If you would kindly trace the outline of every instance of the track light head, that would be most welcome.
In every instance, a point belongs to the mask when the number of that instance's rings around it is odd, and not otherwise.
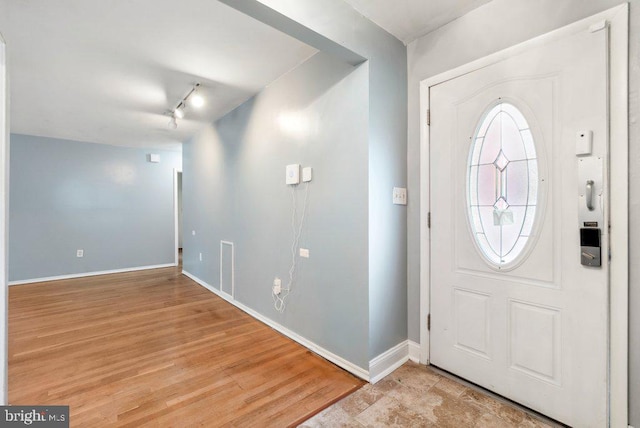
[[[173,113],[176,118],[180,119],[184,118],[185,113],[184,108],[184,104],[181,102],[176,108]]]
[[[203,106],[205,102],[204,103],[204,98],[196,91],[194,91],[189,98],[189,100],[192,106],[196,108],[199,108]]]
[[[170,120],[168,124],[168,127],[171,129],[176,129],[178,125],[177,124],[176,116],[174,115],[172,115]]]

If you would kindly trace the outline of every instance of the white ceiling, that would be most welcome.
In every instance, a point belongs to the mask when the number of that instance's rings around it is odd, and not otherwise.
[[[227,113],[270,83],[314,54],[316,50],[215,0],[125,0],[115,1],[93,0],[0,0],[0,32],[8,42],[11,106],[11,132],[25,134],[135,147],[175,148],[205,126]],[[362,14],[407,44],[491,0],[344,0]],[[195,82],[200,82],[207,104],[200,110],[189,109],[176,130],[169,129],[167,112],[185,96]]]
[[[9,54],[11,132],[133,147],[175,148],[207,124],[222,116],[270,83],[314,54],[314,49],[223,4],[212,0],[141,0],[129,1],[79,0],[0,0],[0,31],[6,40]],[[188,109],[176,130],[169,129],[167,111],[175,106],[195,82],[201,82],[207,103],[201,110]]]
[[[402,41],[407,44],[419,37],[428,33],[458,18],[472,10],[491,1],[489,0],[344,0],[360,13]]]

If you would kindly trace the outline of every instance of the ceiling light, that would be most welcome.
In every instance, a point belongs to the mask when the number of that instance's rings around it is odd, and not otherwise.
[[[205,103],[204,99],[198,92],[198,88],[200,87],[200,83],[195,83],[189,92],[179,101],[177,105],[174,109],[167,112],[167,114],[171,115],[171,119],[168,125],[171,129],[177,129],[177,119],[183,119],[185,116],[185,109],[187,105],[187,100],[193,106],[197,108],[202,107]]]
[[[204,103],[204,99],[198,92],[194,91],[189,98],[189,100],[192,106],[199,108],[203,106],[205,102]]]

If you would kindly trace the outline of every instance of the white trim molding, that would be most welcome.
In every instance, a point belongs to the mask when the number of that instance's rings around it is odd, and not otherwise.
[[[45,277],[14,281],[10,281],[7,285],[11,286],[42,282],[56,281],[61,280],[80,278],[87,277],[104,275],[129,272],[164,268],[176,266],[172,263],[164,264],[145,266],[118,269],[110,270],[89,272],[73,274]]]
[[[628,122],[629,118],[628,105],[628,84],[629,4],[625,3],[617,8],[610,9],[608,20],[610,25],[609,40],[610,45],[609,58],[609,156],[610,234],[610,246],[611,252],[609,285],[610,289],[609,310],[609,413],[610,417],[609,426],[613,427],[627,425],[629,416],[628,410],[630,405],[628,392],[629,382],[628,358],[629,340],[629,236],[629,189]]]
[[[298,343],[315,353],[360,378],[369,382],[369,372],[337,355],[325,349],[311,341],[301,336],[285,327],[250,308],[209,284],[192,274],[183,270],[182,273],[190,279],[251,316],[257,320],[265,324]]]
[[[628,27],[629,3],[624,3],[615,7],[479,59],[420,81],[420,118],[428,117],[430,87],[506,59],[530,49],[586,29],[595,24],[599,25],[604,21],[609,22],[609,145],[610,165],[615,165],[610,171],[610,242],[611,256],[609,284],[610,288],[609,311],[609,427],[628,427],[628,304],[629,300],[628,205],[628,46]],[[429,364],[429,332],[425,326],[430,306],[430,235],[427,226],[427,215],[430,210],[429,177],[430,172],[429,139],[429,128],[425,120],[421,120],[420,137],[420,294],[420,363]]]
[[[409,341],[405,340],[381,354],[371,360],[369,366],[369,380],[373,385],[398,368],[403,364],[409,360]]]
[[[416,342],[410,340],[408,341],[409,351],[409,358],[412,362],[419,363],[420,361],[420,344]]]

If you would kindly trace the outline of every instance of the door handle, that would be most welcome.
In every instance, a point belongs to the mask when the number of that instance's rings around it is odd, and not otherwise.
[[[587,180],[586,183],[586,193],[585,191],[586,206],[589,211],[593,211],[594,210],[593,201],[594,181],[592,180]]]

